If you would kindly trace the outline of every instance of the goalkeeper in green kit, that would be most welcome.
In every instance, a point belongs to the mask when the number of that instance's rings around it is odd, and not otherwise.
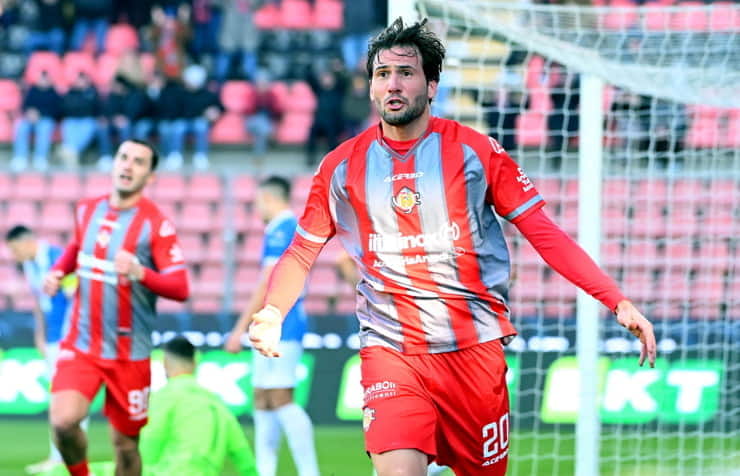
[[[164,364],[168,379],[167,385],[152,395],[149,413],[149,421],[142,431],[140,445],[144,476],[185,475],[212,476],[220,474],[226,457],[230,458],[240,476],[258,476],[253,455],[239,422],[218,397],[197,383],[194,374],[195,366],[193,345],[183,337],[176,337],[164,344]]]

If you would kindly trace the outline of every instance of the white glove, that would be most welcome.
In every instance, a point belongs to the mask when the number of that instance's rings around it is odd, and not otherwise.
[[[253,347],[267,357],[280,357],[281,355],[278,350],[278,345],[280,341],[282,322],[283,318],[279,309],[272,305],[266,305],[265,307],[253,315],[249,330],[249,337]]]

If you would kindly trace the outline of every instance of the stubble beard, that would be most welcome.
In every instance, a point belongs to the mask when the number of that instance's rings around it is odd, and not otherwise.
[[[397,112],[389,111],[384,108],[382,100],[378,106],[379,112],[383,120],[388,124],[394,126],[404,126],[409,124],[420,117],[424,112],[429,99],[423,94],[415,97],[407,106],[403,111]]]

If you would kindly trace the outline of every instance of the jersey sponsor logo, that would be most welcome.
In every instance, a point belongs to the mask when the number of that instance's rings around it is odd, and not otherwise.
[[[377,382],[365,388],[364,395],[364,400],[366,404],[372,400],[390,397],[397,395],[397,386],[395,382],[387,381]]]
[[[425,173],[422,171],[411,173],[401,173],[390,176],[385,177],[384,180],[385,183],[390,183],[395,181],[407,179],[411,180],[423,177]]]
[[[171,236],[175,234],[175,229],[173,225],[167,220],[165,220],[161,223],[160,227],[159,232],[160,237],[164,237]]]
[[[77,259],[78,267],[83,268],[92,268],[101,270],[104,272],[115,272],[115,265],[113,261],[106,260],[98,258],[94,256],[82,252],[78,252]]]
[[[78,277],[83,279],[87,279],[104,282],[104,283],[114,285],[119,285],[118,276],[111,276],[100,272],[78,269],[77,272]],[[122,281],[120,284],[128,284]]]
[[[397,195],[392,198],[393,205],[404,213],[408,214],[413,211],[414,207],[421,204],[420,195],[419,193],[414,191],[407,187],[403,187],[398,193]]]
[[[375,409],[367,407],[363,411],[363,428],[366,433],[369,429],[371,424],[375,419]]]
[[[504,148],[492,137],[489,137],[489,141],[495,153],[499,154],[504,152]]]
[[[535,187],[522,168],[517,169],[519,176],[515,179],[522,184],[522,192],[526,192]]]
[[[177,263],[184,262],[184,257],[182,249],[179,244],[175,243],[170,247],[169,253],[170,259],[172,263]]]
[[[373,252],[401,252],[406,249],[413,248],[426,248],[429,250],[451,250],[455,248],[454,241],[460,238],[460,226],[453,222],[445,224],[439,231],[406,236],[400,234],[394,235],[381,234],[377,233],[370,234],[368,242],[368,249]]]

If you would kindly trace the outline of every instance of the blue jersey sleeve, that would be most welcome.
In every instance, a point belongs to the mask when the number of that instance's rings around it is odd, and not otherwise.
[[[263,245],[262,264],[264,266],[272,265],[279,259],[291,243],[297,224],[297,220],[293,217],[285,219],[279,223],[272,229],[266,232]]]

